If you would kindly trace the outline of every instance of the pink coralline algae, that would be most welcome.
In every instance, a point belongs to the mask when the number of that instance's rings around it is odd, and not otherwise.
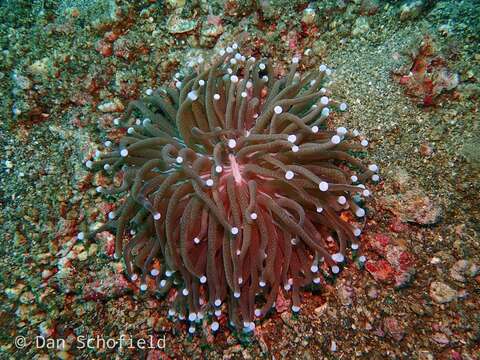
[[[139,283],[141,291],[158,291],[172,301],[169,316],[189,322],[189,332],[194,333],[199,324],[206,322],[213,332],[219,330],[222,313],[228,310],[231,326],[249,332],[255,328],[255,320],[265,317],[281,294],[289,301],[293,312],[300,311],[302,287],[312,284],[319,286],[323,277],[331,277],[340,272],[349,253],[356,254],[360,246],[359,238],[366,213],[362,205],[371,193],[363,184],[368,180],[379,181],[378,165],[365,163],[352,155],[368,147],[368,141],[355,130],[349,132],[346,128],[326,129],[326,121],[333,111],[346,111],[348,105],[330,99],[328,90],[322,86],[332,70],[321,64],[319,69],[303,75],[298,72],[299,58],[293,58],[287,76],[277,78],[271,61],[247,56],[234,44],[221,51],[209,66],[201,57],[191,61],[187,70],[175,74],[173,85],[146,91],[146,97],[130,103],[123,118],[114,121],[125,133],[116,146],[109,139],[86,166],[94,171],[123,176],[121,187],[110,189],[100,186],[96,189],[100,195],[122,194],[117,209],[108,213],[108,222],[88,236],[108,230],[115,233],[115,257],[124,259],[128,278]]]
[[[397,287],[402,287],[407,285],[410,281],[415,272],[413,257],[408,251],[401,246],[393,244],[391,239],[387,236],[383,234],[376,234],[369,240],[369,247],[377,254],[378,258],[373,258],[366,262],[365,267],[366,269],[376,281],[388,283],[393,283]]]
[[[449,92],[456,88],[459,83],[459,78],[458,74],[452,72],[447,68],[445,60],[442,57],[435,55],[433,45],[431,39],[426,37],[420,48],[416,52],[411,55],[412,59],[412,66],[408,69],[404,69],[394,72],[394,77],[405,89],[406,94],[414,99],[420,105],[427,107],[437,105],[441,95]]]

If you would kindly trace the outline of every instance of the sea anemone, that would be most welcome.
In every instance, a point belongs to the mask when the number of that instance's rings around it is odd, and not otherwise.
[[[115,258],[123,257],[128,277],[133,281],[139,281],[141,290],[155,289],[173,300],[168,315],[190,322],[189,331],[193,333],[198,322],[205,318],[214,332],[220,328],[217,318],[227,308],[231,325],[248,331],[254,328],[254,320],[265,316],[274,305],[279,291],[291,299],[292,311],[300,311],[302,288],[310,284],[320,284],[324,277],[339,273],[349,247],[355,252],[359,248],[360,224],[366,213],[360,204],[370,193],[362,183],[369,179],[378,180],[377,165],[366,165],[351,154],[368,146],[368,141],[359,137],[359,133],[342,127],[332,130],[325,129],[325,123],[332,110],[346,111],[347,105],[330,100],[328,91],[322,87],[331,70],[325,66],[302,76],[297,71],[299,59],[295,57],[285,78],[275,76],[271,61],[243,56],[235,44],[219,52],[218,58],[209,66],[201,58],[191,62],[185,74],[176,73],[174,85],[147,91],[144,98],[130,103],[122,119],[115,122],[127,132],[115,147],[110,140],[105,143],[105,151],[97,151],[96,159],[85,162],[88,169],[122,175],[123,182],[117,189],[97,188],[100,194],[124,194],[117,210],[108,214],[108,222],[89,235],[108,230],[115,231]]]

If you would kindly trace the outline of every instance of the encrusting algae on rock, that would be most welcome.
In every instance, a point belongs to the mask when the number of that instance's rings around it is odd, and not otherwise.
[[[227,308],[231,325],[248,332],[255,328],[254,320],[264,317],[275,304],[279,291],[292,300],[292,312],[300,311],[300,289],[340,272],[350,251],[356,256],[360,246],[359,238],[365,214],[361,204],[371,193],[363,184],[368,180],[379,181],[378,166],[366,164],[352,155],[367,148],[368,143],[356,130],[350,131],[343,127],[332,130],[324,128],[331,111],[347,111],[347,105],[330,99],[328,90],[322,87],[332,70],[324,65],[304,75],[298,73],[299,57],[293,57],[287,76],[276,78],[271,61],[242,54],[235,43],[220,52],[209,66],[201,57],[191,61],[185,73],[176,73],[174,85],[147,91],[145,98],[130,103],[123,118],[114,122],[126,132],[117,146],[108,141],[86,165],[90,169],[124,176],[120,187],[109,189],[98,186],[97,191],[102,194],[124,194],[121,204],[108,215],[108,222],[88,235],[92,237],[101,231],[110,230],[115,233],[115,258],[123,257],[129,279],[140,282],[140,290],[154,289],[174,300],[168,315],[190,322],[189,332],[194,333],[199,322],[207,321],[214,332],[221,327],[217,319]],[[365,256],[359,256],[358,261],[365,262]],[[79,238],[88,236],[80,233]]]

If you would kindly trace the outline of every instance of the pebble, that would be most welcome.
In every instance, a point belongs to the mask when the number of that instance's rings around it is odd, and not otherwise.
[[[418,17],[421,14],[424,4],[422,0],[417,0],[413,1],[409,1],[405,3],[400,7],[400,11],[399,16],[402,21],[414,19]]]
[[[303,12],[301,21],[306,24],[309,25],[314,23],[316,14],[314,9],[309,7],[307,7]]]
[[[295,324],[295,322],[293,318],[292,319],[292,314],[289,312],[283,312],[281,315],[281,317],[284,323],[288,326],[293,329]]]
[[[32,81],[28,78],[27,77],[22,75],[15,74],[14,73],[13,78],[15,82],[15,85],[19,88],[23,90],[26,90],[31,89],[32,85]]]
[[[370,29],[368,21],[366,17],[361,16],[356,19],[354,26],[352,30],[352,35],[355,36],[361,35],[365,33]]]
[[[36,61],[29,66],[28,69],[31,74],[39,76],[47,76],[48,72],[49,61],[49,58],[44,58]]]
[[[380,7],[380,1],[378,0],[362,0],[361,4],[360,5],[360,13],[363,15],[373,15],[378,12],[378,11]]]
[[[251,360],[252,358],[252,357],[249,350],[248,349],[244,349],[242,352],[242,358],[245,360]]]
[[[369,286],[366,291],[367,296],[371,299],[375,299],[378,298],[379,294],[378,290],[375,286],[371,285],[373,286]]]
[[[417,355],[418,360],[434,360],[434,356],[433,355],[430,351],[426,350],[420,350]]]
[[[398,195],[386,199],[387,207],[403,222],[410,222],[422,225],[432,225],[439,222],[443,214],[443,210],[437,202],[433,200],[417,187],[415,190],[410,190]]]
[[[450,277],[457,281],[462,282],[466,282],[466,276],[473,277],[479,272],[479,268],[477,264],[471,261],[467,260],[458,260],[450,269]]]
[[[214,45],[216,40],[224,31],[221,18],[218,16],[208,15],[207,20],[202,23],[200,34],[200,42],[202,46],[209,47]]]
[[[440,304],[447,303],[454,300],[458,297],[458,292],[446,284],[438,281],[433,281],[430,286],[430,296],[435,302]]]
[[[405,335],[405,331],[402,326],[395,317],[388,317],[384,319],[384,327],[387,333],[388,334],[396,341],[401,341]]]
[[[336,352],[337,350],[337,345],[335,341],[333,340],[332,340],[330,348],[331,352]]]
[[[233,355],[234,354],[238,353],[242,351],[242,348],[240,344],[237,344],[225,350],[224,350],[223,354],[224,358],[231,358]]]
[[[173,8],[177,9],[178,8],[182,8],[185,4],[186,0],[167,0],[168,5],[169,5]]]
[[[5,289],[5,293],[8,299],[13,300],[17,300],[21,293],[23,288],[23,286],[18,286],[15,288],[9,288]]]
[[[81,252],[78,256],[78,260],[81,261],[85,261],[88,257],[88,252],[86,251]]]
[[[328,303],[324,303],[324,304],[314,309],[314,312],[318,315],[316,316],[320,316],[322,315],[326,312],[328,305]]]
[[[337,286],[337,295],[339,299],[343,306],[350,306],[354,300],[352,299],[354,291],[352,287],[345,283],[342,283]]]
[[[174,34],[180,34],[189,32],[195,29],[198,25],[198,21],[193,19],[181,18],[181,9],[178,9],[175,13],[170,16],[167,22],[167,29],[169,33]]]
[[[449,338],[444,334],[440,332],[433,333],[432,340],[439,344],[444,345],[450,344],[449,343]]]
[[[44,279],[45,280],[49,278],[54,274],[53,271],[52,271],[48,269],[44,269],[41,274],[42,275],[42,279]]]
[[[101,112],[109,113],[112,112],[120,112],[124,110],[124,105],[117,99],[112,100],[114,101],[107,102],[99,105],[98,108]]]

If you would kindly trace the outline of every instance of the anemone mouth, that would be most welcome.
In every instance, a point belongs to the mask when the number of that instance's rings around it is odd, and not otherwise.
[[[94,171],[123,172],[123,183],[119,188],[105,189],[97,186],[97,192],[108,194],[123,194],[124,202],[109,218],[108,222],[94,233],[108,229],[116,232],[115,253],[117,258],[123,257],[129,279],[140,280],[143,291],[153,284],[160,293],[171,291],[175,299],[169,314],[194,323],[205,312],[219,317],[224,303],[235,326],[252,330],[254,326],[253,320],[265,316],[274,304],[280,290],[292,299],[292,312],[300,311],[300,289],[312,283],[319,285],[321,277],[340,272],[349,245],[356,251],[359,247],[360,228],[348,213],[361,218],[366,214],[356,199],[370,194],[361,183],[377,175],[377,165],[367,166],[350,153],[365,148],[365,139],[358,145],[358,135],[342,127],[335,130],[325,129],[325,120],[333,110],[346,111],[346,104],[331,100],[322,85],[329,70],[325,65],[303,76],[297,73],[298,59],[292,62],[287,77],[276,78],[270,61],[247,58],[230,46],[209,67],[202,61],[182,77],[176,76],[175,86],[149,91],[145,98],[130,103],[123,118],[115,122],[128,131],[115,147],[110,141],[95,161],[88,160],[86,166]],[[220,325],[214,320],[210,328],[216,331]],[[144,120],[135,119],[134,114],[140,115]],[[193,324],[188,331],[196,331]]]

